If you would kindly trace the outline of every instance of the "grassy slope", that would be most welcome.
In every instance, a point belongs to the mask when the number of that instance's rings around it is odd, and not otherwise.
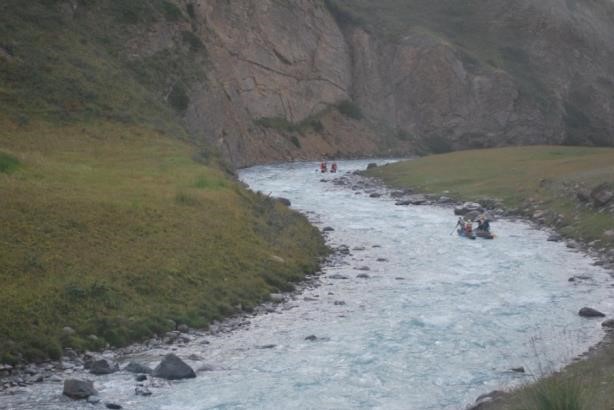
[[[577,184],[587,187],[595,186],[605,181],[614,182],[614,149],[558,147],[520,147],[488,150],[468,151],[432,156],[382,167],[369,171],[370,175],[380,177],[388,184],[395,187],[410,187],[424,192],[441,193],[463,200],[474,200],[486,197],[501,199],[508,207],[515,208],[525,204],[531,198],[540,208],[564,215],[568,224],[561,229],[563,233],[586,241],[599,240],[603,248],[614,248],[614,243],[607,241],[602,232],[614,228],[614,215],[605,213],[601,214],[590,208],[580,207],[569,189]],[[614,382],[614,346],[608,345],[584,361],[572,364],[564,373],[543,380],[514,392],[502,401],[484,408],[511,410],[540,409],[562,409],[581,408],[594,410],[611,409],[614,404],[611,387]],[[542,403],[549,398],[561,399],[567,395],[591,405],[584,407],[562,406],[550,406]]]
[[[572,189],[576,186],[593,187],[603,182],[614,180],[614,148],[555,147],[541,146],[467,151],[427,157],[412,161],[392,165],[371,171],[371,175],[382,177],[387,184],[400,187],[412,187],[421,191],[437,193],[449,191],[447,195],[460,199],[469,200],[487,197],[500,199],[507,207],[530,212],[535,209],[552,210],[548,223],[554,223],[554,219],[562,214],[564,220],[559,227],[563,233],[588,242],[599,239],[605,247],[606,239],[603,235],[604,231],[614,228],[614,215],[606,213],[599,213],[591,208],[579,207]]]
[[[290,282],[300,280],[304,273],[317,269],[317,257],[323,251],[319,234],[304,219],[271,200],[248,192],[218,170],[193,161],[196,150],[188,145],[168,139],[146,128],[102,122],[65,126],[36,123],[22,129],[5,120],[0,124],[5,131],[0,137],[0,150],[18,159],[21,164],[10,173],[0,174],[0,224],[3,228],[0,237],[0,299],[4,303],[0,318],[0,354],[5,361],[23,352],[29,359],[57,355],[60,344],[89,348],[108,342],[118,345],[170,328],[167,319],[203,327],[210,321],[236,311],[237,304],[248,308],[263,300],[273,291],[291,288]],[[62,340],[62,329],[66,325],[78,330],[76,337]],[[98,344],[87,338],[91,333],[103,339]],[[274,255],[285,259],[283,264]]]
[[[271,291],[287,290],[307,272],[316,269],[319,256],[325,251],[320,234],[303,218],[264,196],[249,193],[224,172],[209,147],[191,145],[179,118],[186,101],[180,87],[206,71],[206,53],[192,36],[183,36],[186,43],[138,61],[129,61],[121,47],[152,24],[188,21],[190,13],[164,0],[81,0],[75,18],[64,15],[55,0],[7,1],[0,3],[0,147],[0,301],[0,362],[59,356],[61,346],[93,349],[108,343],[119,346],[171,328],[171,320],[198,327],[266,299]],[[75,336],[62,335],[65,325],[76,329]]]

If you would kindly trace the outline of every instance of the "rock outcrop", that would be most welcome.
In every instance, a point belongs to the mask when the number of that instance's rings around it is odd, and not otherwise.
[[[173,106],[194,140],[207,143],[206,155],[220,155],[238,167],[271,161],[344,156],[392,155],[526,144],[614,145],[614,4],[607,0],[584,2],[573,0],[466,1],[396,0],[358,2],[351,0],[306,0],[291,2],[266,0],[169,0],[177,9],[174,18],[142,20],[129,29],[123,52],[127,64],[136,67],[169,62],[156,68],[154,87],[160,100]],[[98,16],[109,7],[58,1],[70,21]]]

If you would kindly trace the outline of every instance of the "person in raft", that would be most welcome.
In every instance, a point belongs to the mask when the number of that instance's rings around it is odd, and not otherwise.
[[[467,221],[465,224],[464,229],[466,235],[468,236],[472,236],[473,232],[473,227],[471,222]]]
[[[337,171],[337,166],[336,162],[333,162],[331,166],[331,171],[329,172],[333,173],[336,173]]]
[[[321,173],[326,173],[327,171],[327,165],[326,161],[322,161],[320,165],[320,169]]]

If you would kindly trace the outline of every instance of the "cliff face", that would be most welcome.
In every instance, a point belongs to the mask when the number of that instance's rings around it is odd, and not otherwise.
[[[384,0],[379,2],[339,0],[290,2],[202,0],[196,3],[201,37],[208,48],[211,64],[207,86],[193,93],[193,103],[186,117],[191,130],[216,143],[237,164],[296,158],[313,158],[325,154],[403,154],[418,150],[436,152],[468,148],[528,144],[570,144],[611,145],[614,141],[614,114],[614,5],[604,0],[589,3],[561,0],[507,2],[500,0],[489,2],[446,0],[435,5],[425,0]],[[359,121],[339,114],[331,107],[350,99],[367,117]],[[279,118],[294,125],[316,118],[319,126],[295,130],[261,121]]]
[[[614,145],[614,4],[610,1],[543,0],[493,1],[465,0],[305,0],[292,2],[273,0],[105,0],[98,2],[87,0],[41,1],[41,6],[61,10],[64,26],[82,40],[63,45],[76,53],[59,68],[79,75],[79,80],[44,93],[38,84],[57,80],[46,65],[50,58],[40,59],[40,68],[31,69],[39,79],[26,91],[18,89],[13,96],[38,94],[40,105],[71,114],[82,110],[116,118],[145,118],[151,123],[180,121],[195,141],[204,142],[236,166],[293,159],[315,159],[325,156],[403,155],[418,152],[438,152],[467,148],[536,143]],[[0,61],[19,62],[13,55],[14,44],[0,42]],[[108,66],[88,67],[78,60],[84,54],[110,62]],[[24,70],[16,68],[7,81],[14,81]],[[11,106],[28,106],[27,100]]]
[[[476,0],[429,2],[425,0],[384,0],[380,2],[339,0],[330,2],[343,25],[354,56],[353,79],[353,96],[368,116],[378,123],[391,125],[396,129],[414,135],[427,147],[438,150],[517,144],[561,144],[613,145],[614,141],[614,118],[612,114],[614,95],[614,3],[608,1],[578,2],[573,0],[521,1],[514,2],[498,1],[480,2]]]

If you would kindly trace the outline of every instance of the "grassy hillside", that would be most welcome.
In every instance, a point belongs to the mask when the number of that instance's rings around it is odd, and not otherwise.
[[[180,2],[161,0],[80,0],[76,2],[49,0],[20,1],[8,0],[0,3],[0,227],[0,298],[3,307],[0,316],[0,363],[60,356],[62,346],[93,350],[109,344],[119,346],[169,329],[177,322],[199,327],[265,300],[271,292],[291,289],[293,283],[317,268],[319,257],[326,252],[321,236],[305,219],[267,197],[248,192],[230,176],[212,148],[190,143],[193,139],[183,128],[181,117],[189,102],[186,90],[191,82],[202,80],[207,64],[207,51],[189,29],[194,10]],[[151,28],[170,31],[178,43],[161,51],[140,49],[129,42],[148,34]],[[134,59],[128,51],[132,46],[141,55]],[[67,325],[75,330],[74,335],[62,331]]]
[[[168,319],[200,327],[242,308],[247,309],[267,298],[269,292],[288,289],[307,272],[315,270],[323,247],[319,234],[305,220],[274,201],[248,192],[216,168],[205,166],[193,159],[200,155],[193,147],[167,138],[148,128],[101,122],[64,126],[56,126],[37,121],[23,128],[2,117],[0,143],[2,170],[0,174],[0,226],[0,299],[4,303],[0,318],[0,361],[14,361],[21,353],[28,359],[59,356],[60,346],[95,348],[106,344],[121,345],[170,328]],[[76,335],[68,337],[61,332],[66,325],[75,328]]]
[[[440,193],[464,200],[476,200],[482,198],[495,198],[501,200],[506,207],[531,216],[537,210],[545,211],[546,223],[557,226],[565,235],[589,242],[597,239],[604,245],[614,246],[613,238],[604,237],[604,232],[614,228],[614,213],[597,209],[579,202],[576,195],[579,191],[586,192],[603,183],[614,181],[614,149],[602,148],[582,148],[541,146],[467,151],[426,157],[416,160],[391,165],[370,171],[370,175],[381,177],[386,183],[396,187],[410,187],[425,192]]]
[[[149,52],[146,57],[131,57],[127,50],[129,42],[146,34],[148,28],[156,25],[177,24],[189,24],[189,14],[170,0],[135,0],[128,2],[120,0],[106,0],[98,2],[83,0],[76,2],[77,8],[71,12],[67,2],[52,0],[38,0],[30,1],[6,0],[0,6],[0,107],[19,123],[25,124],[32,118],[44,118],[50,121],[79,121],[83,119],[99,118],[125,123],[147,124],[155,128],[177,134],[183,131],[177,123],[178,116],[189,102],[185,89],[191,82],[203,77],[206,64],[206,51],[190,31],[185,31],[177,47]]]

